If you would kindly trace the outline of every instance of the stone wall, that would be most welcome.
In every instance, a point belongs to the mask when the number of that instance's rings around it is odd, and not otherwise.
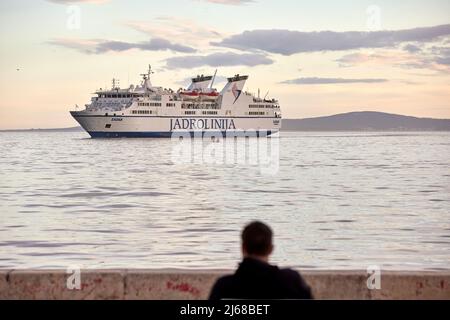
[[[197,271],[175,270],[167,271],[131,269],[121,270],[82,270],[80,274],[80,289],[68,289],[67,284],[70,275],[64,270],[0,270],[0,299],[206,299],[213,284],[218,277],[231,272],[221,271]],[[301,273],[313,290],[314,296],[319,299],[450,299],[450,272],[381,272],[381,290],[369,290],[367,286],[368,275],[362,271],[306,271]]]

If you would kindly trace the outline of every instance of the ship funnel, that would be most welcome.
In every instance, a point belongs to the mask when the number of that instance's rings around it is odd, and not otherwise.
[[[231,78],[228,78],[228,82],[222,90],[221,94],[222,98],[222,104],[229,105],[231,105],[235,103],[240,97],[243,90],[245,84],[248,78],[248,76],[243,76],[237,75]]]
[[[187,90],[191,91],[195,90],[202,91],[206,91],[212,79],[212,76],[210,76],[198,75],[197,77],[193,78],[191,83],[187,89]]]

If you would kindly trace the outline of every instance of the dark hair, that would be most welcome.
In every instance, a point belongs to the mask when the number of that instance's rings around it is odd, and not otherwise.
[[[263,223],[258,221],[254,221],[247,225],[244,229],[241,235],[243,248],[248,254],[255,255],[264,256],[270,254],[271,249],[272,245],[272,237],[273,233],[269,226]]]

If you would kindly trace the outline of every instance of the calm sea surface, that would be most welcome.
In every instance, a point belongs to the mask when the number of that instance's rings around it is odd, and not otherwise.
[[[240,258],[239,232],[244,224],[254,219],[267,221],[275,231],[275,252],[272,261],[282,265],[310,269],[359,269],[374,265],[389,269],[425,270],[450,269],[450,133],[283,133],[272,149],[276,164],[267,173],[263,164],[231,162],[216,164],[206,161],[183,161],[189,157],[176,156],[180,143],[167,139],[140,139],[92,140],[83,132],[2,132],[0,136],[0,268],[63,268],[74,265],[86,268],[197,268],[234,268]],[[204,140],[203,153],[222,144]]]

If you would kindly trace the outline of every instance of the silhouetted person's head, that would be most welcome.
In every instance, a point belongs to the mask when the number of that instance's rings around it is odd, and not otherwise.
[[[258,221],[254,221],[247,225],[244,229],[241,236],[242,240],[242,251],[244,257],[249,257],[259,259],[264,261],[268,261],[268,256],[272,253],[273,249],[272,239],[273,233],[269,226],[263,223]]]

